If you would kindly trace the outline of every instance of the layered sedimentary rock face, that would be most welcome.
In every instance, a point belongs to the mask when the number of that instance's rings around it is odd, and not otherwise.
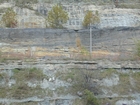
[[[138,9],[131,9],[117,8],[112,4],[113,5],[108,4],[104,5],[95,5],[82,3],[78,2],[80,3],[63,3],[61,4],[64,10],[68,13],[69,19],[65,25],[64,23],[64,27],[72,29],[78,28],[79,29],[83,28],[82,24],[86,11],[91,10],[94,14],[97,10],[98,11],[100,20],[100,23],[99,23],[94,26],[98,28],[113,27],[118,27],[122,26],[123,27],[127,26],[128,27],[132,27],[139,26],[140,24],[140,10]],[[45,20],[48,13],[52,8],[54,5],[55,4],[44,3],[40,2],[36,4],[30,4],[26,5],[26,7],[22,8],[11,3],[7,3],[3,4],[0,5],[1,9],[10,7],[14,7],[14,11],[17,13],[18,25],[19,28],[45,28],[46,26],[46,22]]]

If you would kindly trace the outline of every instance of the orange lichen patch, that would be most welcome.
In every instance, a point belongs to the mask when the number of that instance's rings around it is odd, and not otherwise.
[[[26,22],[25,24],[24,22],[24,26],[27,28],[31,28],[30,27],[34,28],[38,28],[39,26],[40,25],[34,22]]]
[[[48,48],[36,47],[35,46],[35,50],[38,51],[46,51],[47,49]]]
[[[77,49],[73,48],[70,48],[69,51],[75,53],[73,52],[78,52]]]
[[[100,50],[98,51],[93,51],[92,53],[93,57],[95,55],[109,55],[114,56],[112,55],[117,56],[121,54],[117,53],[106,51]]]
[[[93,51],[92,54],[92,58],[97,59],[105,59],[103,58],[107,59],[111,59],[115,60],[119,59],[120,53],[113,52],[105,51],[99,50],[101,51]]]
[[[116,58],[118,59],[120,55],[120,53],[113,52],[107,51],[102,50],[94,51],[90,54],[88,50],[84,49],[76,48],[73,47],[69,48],[63,48],[63,47],[56,49],[49,49],[41,47],[23,47],[17,48],[12,47],[8,46],[10,47],[2,47],[0,50],[4,54],[5,58],[6,56],[8,57],[12,57],[16,56],[19,57],[21,56],[22,58],[31,57],[41,57],[45,56],[56,57],[62,57],[60,56],[65,57],[72,58],[76,59],[75,58],[81,59],[79,58],[83,59],[87,59],[92,58],[96,59],[101,58],[99,59],[106,58],[112,59]]]
[[[34,55],[34,56],[38,57],[49,56],[57,57],[55,56],[69,56],[69,54],[61,53],[59,53],[55,52],[57,53],[53,52],[45,52],[37,51],[39,52],[35,52]]]
[[[2,52],[7,52],[11,51],[11,48],[9,47],[2,47],[0,50]]]
[[[25,54],[17,53],[10,52],[8,53],[3,53],[1,57],[2,58],[9,60],[11,60],[14,59],[12,60],[16,59],[20,59],[29,58],[31,56],[29,54]]]

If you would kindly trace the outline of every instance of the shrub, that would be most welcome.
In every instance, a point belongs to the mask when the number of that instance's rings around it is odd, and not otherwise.
[[[16,27],[17,25],[17,17],[15,16],[17,16],[15,12],[14,12],[12,8],[8,8],[4,15],[2,17],[2,22],[4,23],[5,27],[12,28]]]
[[[76,39],[76,47],[81,48],[82,44],[81,45],[81,40],[78,36]]]
[[[5,73],[0,73],[0,80],[4,80],[2,79],[8,80],[8,75]]]
[[[81,48],[81,54],[85,55],[89,55],[89,51],[83,46]]]
[[[27,77],[29,78],[27,79],[32,79],[33,78],[39,80],[41,80],[43,78],[43,74],[42,70],[40,70],[36,68],[30,68],[32,69],[28,69],[28,71],[29,73]]]
[[[35,68],[28,68],[24,69],[15,69],[13,70],[14,74],[14,78],[21,82],[21,81],[28,80],[33,80],[31,79],[39,80],[39,81],[43,79],[43,78],[47,78],[47,77],[43,75],[43,71],[39,69]]]
[[[99,105],[99,103],[97,99],[93,94],[92,92],[86,89],[84,92],[84,98],[86,102],[86,105]]]
[[[73,72],[72,85],[73,92],[81,91],[86,90],[86,89],[91,91],[95,94],[99,94],[100,92],[100,90],[99,90],[97,82],[92,81],[96,78],[92,75],[94,75],[92,71],[88,70],[83,70],[75,69],[71,72]],[[69,75],[69,74],[70,73],[66,74]]]

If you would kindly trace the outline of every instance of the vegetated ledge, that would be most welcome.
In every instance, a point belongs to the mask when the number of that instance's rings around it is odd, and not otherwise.
[[[44,67],[48,67],[48,65],[63,65],[67,68],[71,68],[71,69],[75,68],[84,69],[95,70],[106,69],[110,69],[125,70],[129,69],[130,70],[140,70],[140,61],[118,61],[118,62],[106,60],[90,61],[81,61],[67,60],[69,61],[61,60],[51,60],[47,61],[43,60],[45,61],[38,61],[30,62],[15,61],[14,63],[10,62],[8,64],[6,63],[1,63],[0,65],[0,69],[4,69],[6,70],[18,68],[28,68],[33,67],[37,68]],[[20,62],[20,64],[18,63]]]
[[[136,97],[140,96],[140,94],[138,93],[134,94],[128,95],[115,95],[117,94],[113,95],[99,95],[98,98],[119,98],[117,97],[125,98],[132,97]]]
[[[75,98],[79,98],[75,96],[69,97],[70,96],[60,97],[49,97],[39,98],[35,96],[33,97],[31,97],[23,99],[17,100],[19,99],[12,99],[4,98],[0,98],[0,103],[19,103],[32,102],[42,102],[47,99],[47,100],[51,101],[52,100],[74,100]]]
[[[55,60],[51,61],[46,61],[45,64],[97,64],[97,62],[93,61],[76,61],[72,60],[66,61],[58,61]]]
[[[19,100],[15,99],[14,99],[0,98],[0,103],[4,103],[4,102],[8,103],[12,103],[16,102],[20,103],[27,102],[40,102],[44,100],[45,99],[41,99],[37,97],[32,97],[28,98]]]

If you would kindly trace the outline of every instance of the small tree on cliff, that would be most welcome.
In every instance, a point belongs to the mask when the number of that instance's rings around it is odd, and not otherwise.
[[[90,24],[95,24],[100,22],[100,20],[99,15],[97,10],[95,14],[92,13],[92,11],[87,11],[87,12],[84,18],[83,22],[83,26],[87,28]]]
[[[98,99],[95,96],[95,95],[100,93],[99,85],[98,84],[96,80],[95,75],[93,71],[87,69],[85,70],[81,70],[75,69],[77,70],[73,70],[71,71],[67,74],[69,78],[70,77],[73,80],[72,85],[73,91],[78,92],[76,91],[83,93],[81,94],[76,94],[79,96],[84,100],[84,105],[99,105]]]
[[[57,5],[54,6],[51,11],[49,11],[48,15],[47,20],[49,27],[54,28],[63,28],[63,24],[67,22],[68,18],[68,16],[67,12],[63,10],[62,6],[57,4]]]
[[[4,15],[2,17],[2,21],[5,26],[6,27],[13,28],[17,26],[17,21],[16,16],[17,16],[15,12],[14,12],[12,8],[8,8]]]

